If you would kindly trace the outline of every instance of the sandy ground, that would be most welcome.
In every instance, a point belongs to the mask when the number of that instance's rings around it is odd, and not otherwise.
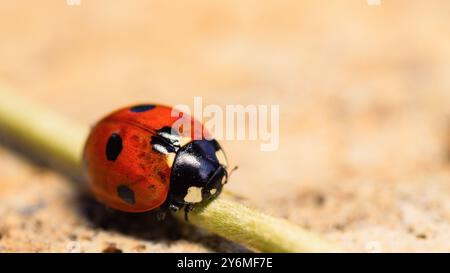
[[[68,6],[64,1],[3,1],[0,5],[0,79],[26,95],[88,127],[103,115],[118,107],[137,102],[159,102],[167,104],[192,104],[194,96],[203,96],[203,104],[280,104],[280,148],[273,152],[260,152],[260,141],[222,141],[228,156],[239,167],[227,187],[238,195],[241,202],[314,231],[352,251],[450,251],[450,173],[449,169],[450,59],[450,1],[381,1],[381,6],[369,6],[365,0],[333,1],[131,1],[81,1],[81,6]],[[152,214],[131,215],[112,211],[79,194],[71,185],[69,178],[33,161],[3,141],[0,150],[0,252],[99,252],[103,251],[150,252],[248,251],[232,243],[175,221],[157,222]]]

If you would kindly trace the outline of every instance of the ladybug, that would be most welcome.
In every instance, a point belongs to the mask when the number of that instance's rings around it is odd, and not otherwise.
[[[93,127],[87,140],[84,151],[83,159],[86,178],[91,191],[97,200],[115,209],[128,212],[142,212],[159,209],[158,218],[163,219],[168,209],[178,211],[184,207],[186,221],[188,214],[196,205],[217,197],[221,192],[228,179],[228,170],[226,156],[218,142],[211,138],[200,122],[170,107],[160,105],[146,104],[124,108],[116,111],[105,117]],[[178,131],[172,128],[180,119],[189,120],[193,130],[184,130],[182,125]]]

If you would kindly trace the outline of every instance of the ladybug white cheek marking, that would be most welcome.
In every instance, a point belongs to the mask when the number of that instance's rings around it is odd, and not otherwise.
[[[210,190],[210,194],[213,195],[218,191],[214,188]]]
[[[203,188],[199,187],[192,186],[188,188],[186,196],[184,197],[184,201],[190,203],[198,203],[202,201],[202,189]]]
[[[218,160],[220,164],[226,167],[228,163],[227,162],[225,155],[222,149],[218,150],[217,149],[216,153],[215,153]]]
[[[226,184],[227,180],[226,176],[223,176],[221,182],[222,185]]]

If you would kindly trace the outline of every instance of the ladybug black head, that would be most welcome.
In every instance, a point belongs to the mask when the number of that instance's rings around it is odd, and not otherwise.
[[[195,140],[182,147],[178,150],[172,167],[170,193],[172,201],[181,204],[195,204],[215,197],[220,194],[223,186],[227,181],[228,174],[226,168],[226,160],[222,149],[216,140]]]

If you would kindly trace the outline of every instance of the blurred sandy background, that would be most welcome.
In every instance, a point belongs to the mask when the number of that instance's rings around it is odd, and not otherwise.
[[[275,152],[259,152],[259,142],[223,141],[229,158],[240,167],[227,186],[240,197],[241,202],[315,231],[353,251],[450,251],[450,174],[449,170],[450,56],[450,1],[381,0],[381,6],[369,6],[365,0],[337,1],[95,1],[81,0],[81,6],[68,6],[65,0],[47,1],[3,1],[0,5],[0,80],[15,87],[20,92],[87,126],[115,108],[138,102],[159,102],[167,104],[193,104],[193,96],[203,96],[204,104],[279,104],[281,109],[280,148]],[[92,202],[78,197],[65,176],[37,164],[6,145],[1,145],[0,153],[0,252],[95,251],[153,252],[168,251],[246,251],[240,247],[219,238],[174,222],[161,224],[144,215],[130,216],[106,210]]]

